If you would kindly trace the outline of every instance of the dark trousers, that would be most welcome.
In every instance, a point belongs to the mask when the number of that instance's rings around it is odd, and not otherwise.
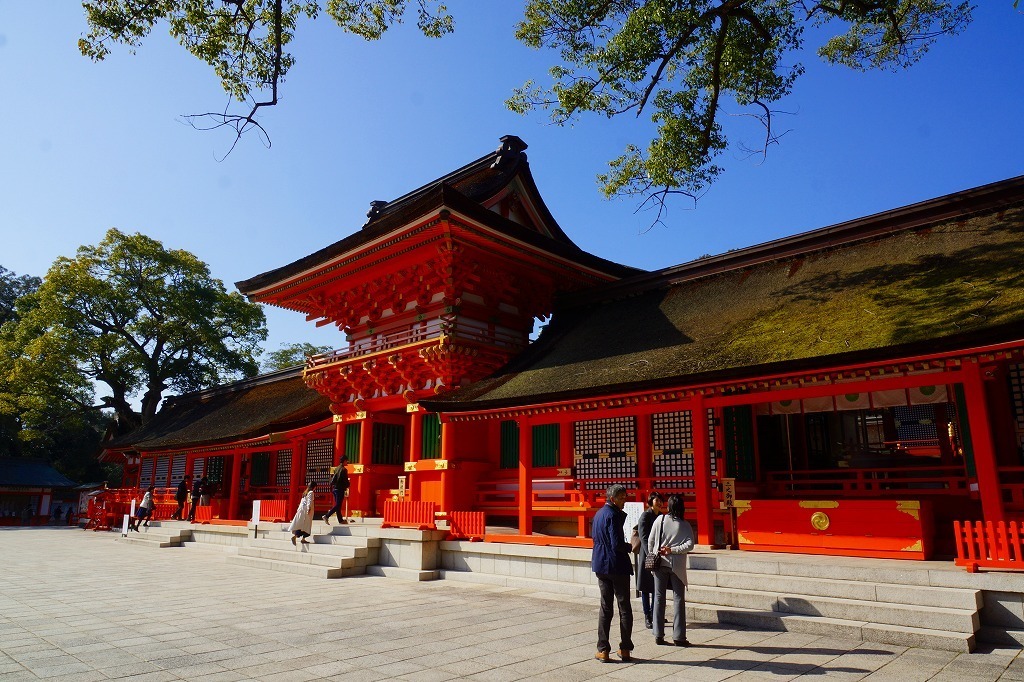
[[[332,487],[332,492],[334,500],[334,506],[324,515],[323,519],[327,520],[333,513],[339,521],[343,520],[340,516],[345,490],[340,490]]]
[[[171,517],[172,519],[181,520],[183,515],[185,500],[176,500],[177,506],[176,510]]]
[[[596,573],[600,592],[600,603],[597,650],[603,652],[610,652],[609,633],[614,610],[614,602],[618,603],[620,631],[619,651],[632,651],[634,647],[631,638],[633,619],[630,597],[630,576],[626,574],[608,574]]]

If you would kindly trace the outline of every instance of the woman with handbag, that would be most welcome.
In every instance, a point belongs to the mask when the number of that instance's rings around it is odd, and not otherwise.
[[[666,644],[664,633],[664,621],[667,588],[671,585],[674,597],[673,642],[676,646],[691,646],[686,637],[685,600],[687,554],[694,548],[694,537],[692,527],[684,518],[684,502],[681,496],[673,495],[668,498],[668,513],[660,517],[652,528],[648,544],[649,559],[646,563],[648,567],[653,564],[654,589],[653,630],[656,644]]]
[[[650,491],[647,500],[647,508],[641,515],[638,522],[637,531],[640,542],[640,547],[637,559],[638,568],[636,572],[637,580],[637,590],[641,596],[646,628],[652,629],[654,578],[652,572],[645,568],[645,561],[648,553],[647,548],[651,530],[655,522],[664,512],[665,499],[663,495],[656,491]]]
[[[301,544],[309,544],[306,538],[311,535],[314,506],[315,492],[316,482],[309,482],[306,487],[303,494],[294,517],[288,529],[292,533],[291,544],[296,545],[296,539],[301,539]]]

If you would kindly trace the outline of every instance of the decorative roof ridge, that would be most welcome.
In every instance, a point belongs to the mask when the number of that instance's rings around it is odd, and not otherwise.
[[[298,365],[250,377],[204,389],[166,398],[160,409],[166,408],[180,402],[205,400],[220,395],[238,392],[244,390],[291,379],[302,376],[304,365]]]
[[[901,232],[919,229],[950,219],[963,219],[977,213],[1024,202],[1024,175],[1022,175],[812,230],[676,265],[596,287],[585,292],[564,295],[558,298],[562,305],[573,306],[635,295],[649,290],[794,257],[820,252],[833,247],[865,241]]]

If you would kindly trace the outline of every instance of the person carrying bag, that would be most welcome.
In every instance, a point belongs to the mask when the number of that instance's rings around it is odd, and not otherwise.
[[[681,496],[673,495],[668,498],[668,513],[660,517],[655,523],[649,538],[647,563],[651,563],[654,580],[654,598],[653,631],[656,644],[662,645],[667,644],[664,635],[664,621],[667,588],[671,585],[674,597],[673,642],[676,646],[691,646],[686,637],[685,600],[687,555],[695,545],[692,527],[684,518],[684,502]]]

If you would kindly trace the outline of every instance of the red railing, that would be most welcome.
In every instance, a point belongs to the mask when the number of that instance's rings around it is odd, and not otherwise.
[[[456,341],[466,342],[506,348],[513,352],[518,351],[525,347],[527,339],[522,335],[480,329],[456,322],[447,322],[442,325],[436,325],[423,329],[407,329],[369,339],[358,340],[351,347],[311,356],[306,360],[306,368],[310,369],[350,359],[418,343],[434,342],[443,337]]]
[[[195,510],[194,523],[203,524],[207,524],[211,523],[213,517],[212,510],[212,506],[206,505],[198,505]]]
[[[905,496],[909,493],[923,495],[968,495],[970,482],[962,466],[931,466],[919,467],[856,469],[838,469],[770,472],[765,475],[767,494],[782,497],[795,494],[801,495],[871,497]]]
[[[259,521],[283,522],[288,520],[287,500],[260,500],[260,514]]]
[[[436,530],[435,514],[437,510],[436,502],[412,501],[397,501],[385,500],[382,528],[411,527],[421,530]]]
[[[963,566],[970,572],[977,572],[979,567],[1009,569],[1024,569],[1024,546],[1022,542],[1024,527],[1016,521],[1006,522],[966,522],[954,521],[957,552],[956,565]]]
[[[482,541],[486,532],[485,517],[485,512],[453,511],[447,514],[449,525],[448,539],[455,539],[475,541]]]

